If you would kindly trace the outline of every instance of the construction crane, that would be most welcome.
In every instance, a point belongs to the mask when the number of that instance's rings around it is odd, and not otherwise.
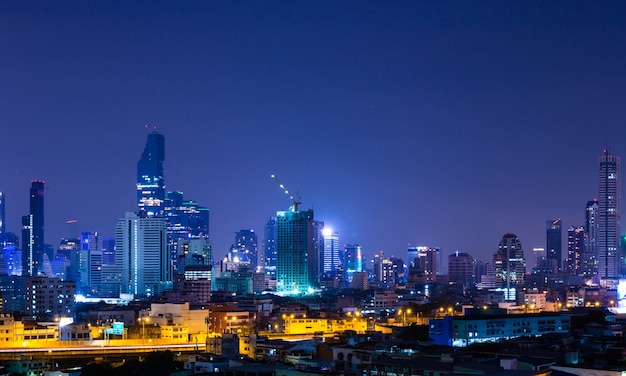
[[[294,196],[290,194],[288,190],[286,188],[278,179],[275,174],[271,174],[271,178],[274,179],[281,189],[292,201],[292,205],[289,209],[289,210],[294,211],[298,211],[298,206],[301,204],[300,197],[294,198]]]

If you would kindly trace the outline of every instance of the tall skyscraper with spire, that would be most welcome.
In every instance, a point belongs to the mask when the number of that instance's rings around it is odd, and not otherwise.
[[[611,154],[609,150],[605,149],[603,154],[600,158],[599,181],[598,210],[598,277],[612,279],[620,277],[620,266],[621,256],[619,251],[620,243],[621,199],[621,157]]]
[[[22,218],[22,257],[23,275],[36,276],[43,271],[44,239],[44,182],[36,180],[31,182],[30,195],[30,213]]]
[[[163,216],[165,199],[164,168],[163,170],[164,156],[164,136],[156,132],[149,133],[144,150],[140,159],[137,164],[137,199],[138,211],[142,216],[153,217],[158,217]]]

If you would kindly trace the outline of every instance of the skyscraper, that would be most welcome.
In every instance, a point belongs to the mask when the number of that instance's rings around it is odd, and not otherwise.
[[[582,274],[587,277],[591,277],[597,275],[598,267],[598,212],[599,208],[598,201],[595,199],[587,202],[585,212],[585,253],[582,262]]]
[[[137,164],[137,200],[138,210],[140,214],[148,217],[157,216],[162,216],[164,211],[165,191],[163,163],[164,161],[164,135],[154,132],[149,134],[144,150],[140,159]]]
[[[355,273],[363,272],[363,260],[362,247],[357,244],[347,244],[344,248],[344,269],[347,282],[351,282]]]
[[[330,229],[324,229],[323,235],[324,237],[323,268],[322,270],[324,275],[335,276],[337,273],[339,268],[343,268],[342,263],[343,258],[340,252],[339,235],[337,232],[334,232]]]
[[[473,257],[469,254],[456,251],[448,257],[449,282],[453,282],[467,288],[475,284],[476,280],[475,275],[475,263]]]
[[[272,276],[276,275],[277,260],[276,239],[276,217],[270,217],[264,228],[264,232],[263,249],[262,251],[263,255],[262,265],[265,269],[265,273]]]
[[[585,230],[584,226],[576,227],[571,226],[568,230],[568,244],[565,270],[568,274],[575,275],[582,275],[582,262],[585,249]]]
[[[133,294],[137,296],[153,296],[159,294],[166,286],[172,282],[171,273],[171,266],[167,249],[167,232],[165,219],[155,217],[149,218],[141,217],[134,213],[126,213],[125,218],[119,219],[116,228],[116,249],[115,253],[116,267],[120,267],[121,283],[121,292]],[[104,285],[107,279],[103,275]]]
[[[32,181],[30,191],[30,213],[22,218],[22,241],[23,245],[22,252],[22,257],[23,275],[37,276],[43,269],[44,243],[44,181]]]
[[[526,264],[521,243],[518,237],[514,234],[509,233],[504,235],[499,244],[498,248],[493,257],[493,261],[495,272],[495,282],[497,287],[504,287],[508,289],[524,283],[526,270]],[[511,298],[510,293],[508,298]]]
[[[621,158],[615,155],[610,154],[609,150],[604,150],[604,154],[600,158],[599,181],[598,212],[598,275],[602,278],[618,278],[620,273],[620,266],[621,256],[619,252],[621,209]]]
[[[258,237],[253,229],[243,229],[235,233],[235,242],[234,246],[236,249],[239,256],[239,263],[247,264],[251,270],[255,271],[258,263],[257,259]]]
[[[557,271],[562,271],[562,233],[561,222],[560,218],[555,220],[548,220],[546,223],[546,259],[551,261],[555,266]]]
[[[317,228],[313,210],[300,211],[295,204],[288,211],[278,211],[276,217],[276,240],[277,262],[276,272],[277,282],[277,292],[284,294],[296,294],[305,293],[317,285],[317,263],[315,239]]]

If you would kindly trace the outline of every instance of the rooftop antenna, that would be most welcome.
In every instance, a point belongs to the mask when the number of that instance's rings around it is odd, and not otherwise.
[[[301,204],[300,197],[294,198],[294,196],[290,194],[288,190],[286,188],[278,179],[275,174],[271,174],[270,178],[274,179],[279,186],[280,188],[292,201],[293,202],[289,209],[291,211],[298,211],[298,206]]]

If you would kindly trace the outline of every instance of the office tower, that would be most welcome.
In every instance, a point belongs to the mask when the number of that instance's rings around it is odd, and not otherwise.
[[[44,253],[44,181],[32,181],[30,191],[30,213],[22,218],[22,240],[23,244],[22,253],[22,265],[24,269],[23,275],[36,276],[43,272],[42,264]]]
[[[619,243],[621,212],[621,181],[620,177],[621,171],[621,158],[612,154],[607,149],[600,158],[599,181],[598,212],[598,274],[600,278],[609,278],[613,279],[619,277],[620,267]]]
[[[264,228],[263,252],[263,261],[262,263],[265,270],[265,273],[272,276],[276,275],[277,260],[276,237],[276,217],[270,217]]]
[[[250,270],[255,271],[258,264],[257,258],[258,254],[257,250],[258,246],[258,238],[254,230],[250,229],[243,229],[235,233],[235,247],[239,256],[238,262],[247,265]]]
[[[561,222],[560,218],[555,220],[548,220],[546,223],[546,259],[551,261],[555,266],[557,271],[562,271],[562,233]]]
[[[172,282],[171,271],[167,249],[167,232],[165,219],[154,217],[141,217],[134,213],[126,213],[125,218],[119,219],[116,228],[116,266],[119,266],[122,284],[120,292],[148,297],[157,295]]]
[[[383,273],[384,252],[383,251],[379,251],[379,253],[374,255],[372,262],[372,281],[374,285],[378,284],[382,281]]]
[[[449,282],[453,282],[457,284],[462,285],[465,287],[469,287],[475,284],[476,280],[475,275],[475,263],[473,257],[467,253],[456,251],[448,257],[448,268]]]
[[[205,239],[208,243],[209,237],[209,209],[201,206],[196,202],[192,200],[185,200],[183,196],[183,192],[177,191],[172,191],[168,193],[164,209],[164,215],[167,221],[167,229],[169,242],[168,245],[170,252],[170,259],[173,263],[174,271],[182,273],[177,264],[178,246],[179,240],[186,239]]]
[[[140,159],[137,164],[137,198],[138,212],[143,216],[162,216],[164,211],[165,191],[163,163],[164,161],[164,135],[154,132],[149,134],[144,150]]]
[[[5,223],[5,196],[3,192],[0,192],[0,238],[1,240],[3,234],[6,232]]]
[[[583,276],[588,277],[596,276],[598,272],[598,215],[599,207],[597,199],[595,199],[587,202],[585,212],[585,255],[583,256],[582,271]]]
[[[276,217],[276,245],[277,263],[276,267],[277,287],[277,292],[284,294],[296,294],[305,293],[316,286],[317,282],[315,249],[315,235],[316,229],[313,210],[300,211],[295,204],[288,211],[278,211]]]
[[[526,262],[524,258],[521,242],[515,234],[508,233],[504,235],[499,244],[498,249],[494,254],[493,261],[495,272],[495,282],[497,287],[504,287],[508,289],[523,284],[525,279],[526,267]]]
[[[337,275],[338,269],[342,269],[342,261],[341,248],[339,242],[339,236],[337,232],[334,232],[330,229],[326,228],[323,233],[324,239],[323,264],[323,268],[322,271],[324,275],[333,276]]]
[[[212,269],[213,262],[211,245],[209,239],[179,239],[177,246],[178,251],[177,260],[177,264],[178,268],[176,272],[187,276],[187,271],[188,267],[201,268],[197,270],[206,270],[210,273]]]
[[[409,247],[407,251],[409,267],[414,277],[418,274],[420,275],[418,279],[419,283],[430,283],[435,282],[438,268],[437,265],[437,260],[441,250],[437,247],[430,247],[420,246],[418,247]]]
[[[392,265],[393,274],[395,281],[394,280],[395,285],[404,285],[406,281],[405,264],[403,260],[399,258],[394,257],[390,257],[389,260]]]
[[[344,268],[346,279],[346,281],[351,282],[353,279],[354,273],[361,272],[363,271],[363,262],[362,247],[357,244],[348,244],[344,246]]]
[[[13,232],[4,232],[0,237],[0,274],[14,275],[18,276],[22,274],[22,254],[19,248],[19,239]]]
[[[568,274],[575,275],[582,275],[582,262],[585,249],[585,230],[584,226],[576,227],[571,226],[568,230],[568,247],[565,270]]]

